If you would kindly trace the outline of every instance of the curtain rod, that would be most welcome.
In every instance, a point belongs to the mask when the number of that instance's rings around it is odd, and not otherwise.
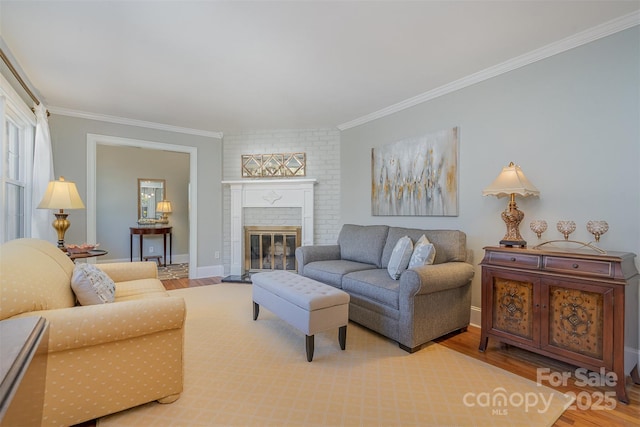
[[[0,56],[18,82],[35,104],[39,106],[40,102],[26,84],[8,58],[2,49],[0,47]],[[47,109],[47,116],[50,116],[50,113]],[[30,109],[35,112],[34,108]]]

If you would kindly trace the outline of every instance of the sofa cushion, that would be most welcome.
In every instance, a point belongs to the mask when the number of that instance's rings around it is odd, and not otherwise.
[[[389,227],[385,225],[376,225],[364,226],[349,224],[345,224],[342,228],[339,235],[338,240],[340,248],[341,259],[359,262],[368,264],[372,264],[379,268],[383,267],[381,263],[382,252],[387,238]],[[397,241],[403,235],[399,235],[392,242],[391,252]]]
[[[395,309],[399,309],[399,290],[400,282],[391,278],[386,269],[375,269],[355,272],[347,274],[343,279],[342,284],[343,289],[350,294],[359,296],[367,299],[372,300]]]
[[[75,294],[78,301],[81,305],[91,305],[109,303],[114,302],[115,296],[115,283],[111,280],[107,274],[92,264],[80,263],[75,266],[71,281],[71,286]]]
[[[118,282],[117,285],[115,295],[115,301],[117,302],[150,298],[165,297],[169,296],[166,289],[160,280],[155,278],[147,278]]]
[[[424,234],[423,234],[414,246],[413,252],[409,263],[408,268],[412,268],[423,265],[430,265],[434,263],[436,252],[434,245],[431,243],[429,241]]]
[[[407,268],[412,257],[413,251],[413,242],[408,236],[404,236],[398,240],[395,246],[388,264],[387,270],[391,278],[395,280],[399,279],[401,275]]]
[[[0,306],[0,320],[24,313],[35,311],[73,307],[75,303],[75,297],[70,286],[70,279],[74,268],[74,264],[67,255],[53,244],[47,241],[36,239],[17,239],[6,242],[0,246],[0,295],[2,299]]]
[[[345,260],[329,260],[327,261],[318,261],[307,264],[304,268],[304,276],[333,286],[337,288],[342,288],[342,280],[344,275],[356,271],[376,269],[375,265],[368,264]]]
[[[407,235],[415,242],[424,234],[434,246],[436,250],[436,256],[433,264],[440,264],[446,262],[465,262],[467,259],[466,236],[464,232],[457,230],[426,230],[409,228],[393,227],[389,227],[387,242],[384,248],[381,262],[383,269],[387,267],[396,241],[401,237]]]

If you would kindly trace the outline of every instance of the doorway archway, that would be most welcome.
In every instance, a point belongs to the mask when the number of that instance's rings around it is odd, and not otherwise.
[[[197,147],[185,146],[158,142],[93,134],[87,134],[87,198],[86,202],[87,222],[87,241],[97,242],[97,224],[96,183],[97,159],[96,154],[98,145],[108,145],[134,147],[155,150],[162,150],[189,154],[189,211],[188,215],[189,223],[189,278],[196,278],[197,258]]]

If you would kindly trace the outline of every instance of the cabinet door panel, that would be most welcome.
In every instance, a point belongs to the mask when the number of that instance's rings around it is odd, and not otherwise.
[[[489,295],[492,308],[489,328],[492,333],[517,341],[529,344],[536,344],[539,340],[539,329],[538,324],[535,320],[537,310],[535,305],[536,297],[535,293],[537,287],[535,283],[538,279],[534,276],[529,276],[522,274],[515,275],[505,271],[493,270],[490,274],[490,283]]]
[[[542,281],[543,307],[542,317],[543,323],[542,349],[565,355],[571,354],[573,358],[580,358],[586,362],[611,367],[612,339],[611,334],[605,332],[613,330],[613,318],[610,308],[613,302],[613,289],[608,287],[596,286],[564,280],[563,281],[549,279]]]

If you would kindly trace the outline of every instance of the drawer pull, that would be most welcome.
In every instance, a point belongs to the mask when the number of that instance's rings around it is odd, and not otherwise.
[[[515,257],[511,257],[510,260],[510,261],[515,262],[516,260],[516,258]]]
[[[579,264],[575,263],[571,266],[575,269],[579,268]]]

